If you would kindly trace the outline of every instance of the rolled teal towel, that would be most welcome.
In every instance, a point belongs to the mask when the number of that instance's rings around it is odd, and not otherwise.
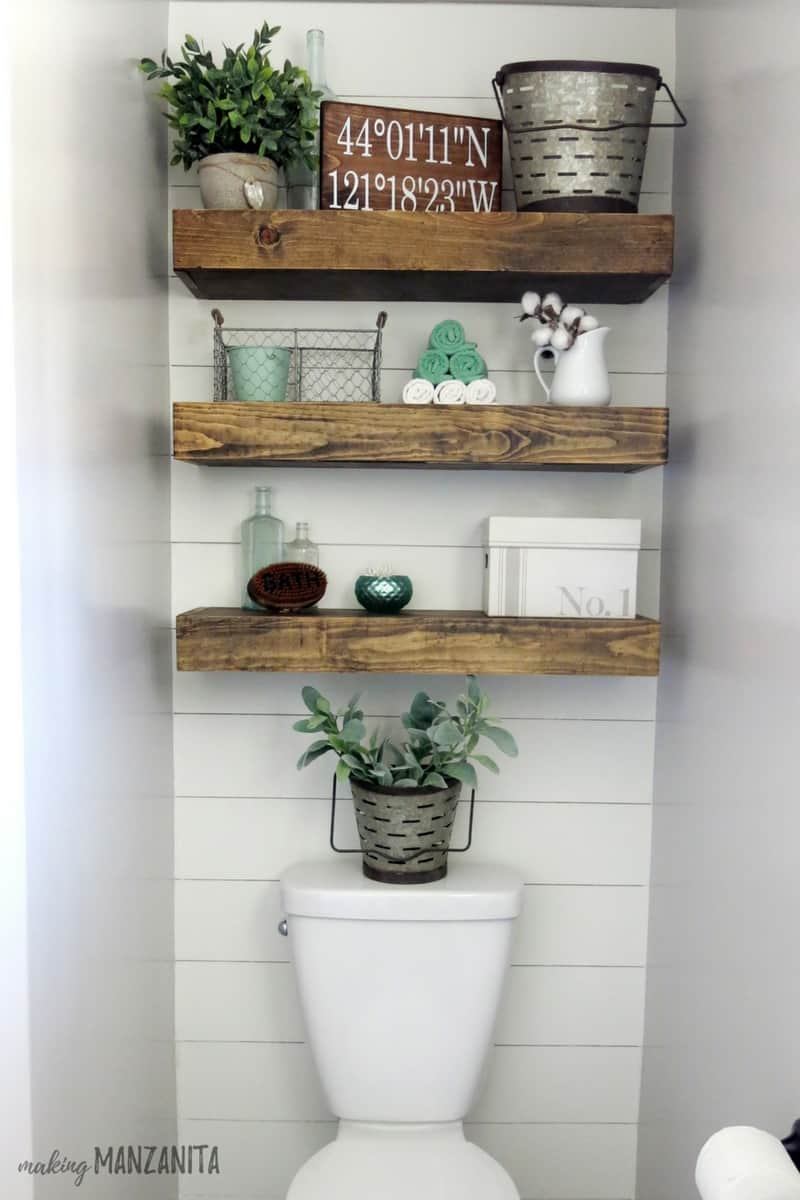
[[[474,348],[465,348],[458,351],[451,356],[449,365],[450,373],[454,378],[467,384],[476,379],[486,378],[488,373],[485,361]]]
[[[435,385],[442,381],[449,373],[448,357],[444,352],[434,349],[428,349],[422,353],[419,359],[417,371],[417,376],[428,380]]]
[[[440,322],[432,330],[429,341],[430,348],[441,351],[450,355],[465,346],[465,332],[463,326],[456,320],[448,319]]]

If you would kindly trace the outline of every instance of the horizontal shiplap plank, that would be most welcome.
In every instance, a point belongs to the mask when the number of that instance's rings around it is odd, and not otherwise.
[[[630,1123],[637,1119],[641,1051],[636,1047],[495,1047],[490,1051],[485,1087],[470,1117],[480,1122]],[[178,1109],[183,1119],[313,1121],[326,1121],[330,1116],[307,1044],[178,1042]]]
[[[483,1148],[506,1168],[525,1200],[618,1200],[635,1195],[636,1125],[573,1125],[467,1124],[466,1137]]]
[[[652,550],[660,547],[662,499],[662,470],[648,470],[625,476],[592,472],[450,472],[445,476],[438,472],[410,469],[399,475],[379,469],[306,470],[295,468],[204,469],[188,463],[172,462],[172,539],[176,542],[238,542],[242,520],[252,512],[255,485],[271,486],[274,515],[299,515],[311,525],[315,539],[331,545],[357,533],[360,542],[388,548],[415,545],[483,546],[486,520],[488,515],[557,517],[596,516],[642,519],[642,544]],[[287,516],[288,537],[293,535],[293,526]]]
[[[176,879],[174,907],[176,961],[290,961],[288,940],[278,934],[277,925],[284,915],[278,882],[229,880]]]
[[[641,1045],[643,1029],[644,968],[519,966],[509,970],[493,1040],[499,1045]],[[294,967],[291,963],[233,963],[185,962],[176,964],[176,1037],[179,1041],[288,1042],[308,1040],[301,1010]]]
[[[663,407],[666,403],[666,374],[611,372],[610,377],[613,405],[623,407]],[[213,401],[213,368],[209,365],[175,365],[170,368],[171,401],[189,403]],[[499,403],[523,406],[541,404],[544,400],[544,394],[530,366],[523,370],[492,370],[491,377],[497,389]],[[381,373],[381,403],[400,403],[403,387],[413,373],[411,366],[404,368],[384,368]],[[169,453],[170,447],[168,442],[164,452]]]
[[[661,288],[644,303],[624,306],[592,305],[592,313],[612,330],[606,342],[608,368],[613,372],[665,373],[666,369],[666,343],[669,288]],[[227,301],[219,305],[228,327],[249,329],[338,328],[373,330],[379,305],[363,301],[334,306],[327,302]],[[519,305],[446,302],[446,316],[462,321],[469,340],[477,343],[490,371],[531,371],[532,352],[529,323],[518,323]],[[211,302],[194,299],[180,280],[170,279],[170,364],[211,366],[213,352]],[[396,302],[390,306],[383,341],[383,366],[411,372],[427,342],[432,327],[444,316],[442,302]]]
[[[178,1041],[226,1042],[301,1042],[308,1039],[301,1011],[295,973],[292,962],[267,964],[227,963],[176,963],[175,988],[175,1036]]]
[[[371,567],[389,563],[393,573],[409,574],[413,582],[414,595],[408,609],[483,610],[482,589],[484,553],[479,547],[405,545],[388,547],[383,544],[320,544],[320,565],[326,573],[329,584],[320,608],[357,608],[353,590],[356,578]],[[173,615],[198,607],[241,605],[239,543],[174,543],[172,559],[172,587]],[[654,549],[640,552],[637,610],[641,616],[658,617],[660,552]],[[317,537],[312,525],[311,538]]]
[[[603,8],[562,8],[545,5],[464,5],[458,11],[458,46],[474,48],[472,53],[453,52],[453,17],[448,5],[407,6],[389,3],[338,4],[333,12],[327,3],[272,0],[269,20],[283,27],[275,43],[275,58],[306,63],[305,30],[316,26],[327,30],[326,61],[329,84],[341,97],[396,97],[399,103],[414,95],[430,105],[436,97],[482,97],[488,116],[496,112],[490,85],[491,74],[502,64],[526,58],[568,58],[653,63],[671,80],[675,64],[674,15],[671,11]],[[250,0],[236,0],[213,6],[198,0],[183,0],[171,6],[169,44],[176,53],[187,28],[217,51],[224,41],[234,44],[246,39],[263,18],[263,6]],[[412,17],[415,7],[424,17],[425,38],[420,37],[422,15]]]
[[[514,719],[505,722],[521,749],[517,759],[496,754],[502,770],[498,777],[482,771],[478,792],[482,801],[643,804],[651,801],[654,725],[648,722],[607,722],[535,721]],[[296,761],[309,742],[309,736],[293,730],[294,716],[186,715],[175,716],[176,793],[180,796],[274,797],[286,801],[329,796],[334,755],[320,758],[303,771],[296,770]],[[402,727],[394,720],[380,720],[377,724],[392,736],[402,736]]]
[[[524,890],[523,910],[516,924],[511,958],[514,965],[548,964],[637,967],[644,964],[646,956],[648,910],[648,892],[646,887],[527,885]]]
[[[573,1047],[494,1047],[490,1053],[486,1085],[471,1114],[473,1120],[484,1122],[598,1122],[627,1123],[637,1121],[641,1056],[639,1048]]]
[[[643,1037],[645,972],[643,968],[583,967],[539,967],[517,966],[509,970],[493,1040],[499,1045],[552,1045],[641,1046]]]
[[[516,1124],[494,1125],[471,1123],[466,1126],[466,1137],[496,1158],[511,1175],[525,1200],[616,1200],[633,1195],[636,1131],[634,1125],[546,1125]],[[336,1135],[334,1123],[184,1120],[179,1123],[179,1142],[219,1147],[221,1175],[183,1180],[182,1196],[207,1196],[220,1200],[234,1196],[242,1200],[284,1200],[289,1183],[303,1162]]]
[[[391,674],[316,674],[203,673],[175,672],[173,678],[174,711],[178,713],[212,713],[273,714],[299,712],[300,688],[308,683],[325,693],[338,708],[357,691],[362,694],[365,706],[374,714],[399,714],[407,708],[411,698],[408,679]],[[655,720],[656,680],[647,678],[557,677],[483,677],[482,683],[491,698],[492,713],[499,718],[523,718],[589,720]],[[460,677],[414,676],[413,691],[426,690],[437,698],[452,700],[463,690],[464,682]]]
[[[177,1042],[177,1090],[178,1112],[183,1119],[294,1121],[315,1122],[331,1120],[333,1116],[325,1101],[309,1048],[306,1044],[186,1043]]]
[[[607,804],[498,803],[476,805],[474,856],[482,861],[502,863],[518,871],[526,883],[553,884],[644,885],[648,882],[651,814],[648,804]],[[326,800],[266,800],[254,798],[180,796],[176,801],[176,878],[185,879],[276,880],[292,862],[329,857],[334,853],[327,848],[327,829],[330,803]],[[341,804],[336,843],[344,847],[357,845],[351,806]],[[462,803],[454,834],[453,846],[463,845],[468,806]]]
[[[645,963],[647,920],[647,889],[642,887],[536,886],[525,887],[522,912],[515,925],[511,963],[518,965],[545,965],[639,967]],[[277,925],[284,915],[278,883],[264,881],[180,879],[175,882],[175,950],[177,961],[286,962],[291,956],[291,941],[279,935]]]

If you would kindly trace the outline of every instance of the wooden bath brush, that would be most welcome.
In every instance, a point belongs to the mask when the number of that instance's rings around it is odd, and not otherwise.
[[[323,598],[327,587],[327,578],[324,571],[312,564],[292,562],[274,563],[256,572],[248,583],[248,593],[253,602],[264,608],[280,612],[293,612],[314,606]]]

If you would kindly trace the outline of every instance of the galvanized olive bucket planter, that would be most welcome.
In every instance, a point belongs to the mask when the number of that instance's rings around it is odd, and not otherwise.
[[[568,60],[542,60],[511,63],[500,68],[493,81],[496,100],[507,134],[518,211],[594,212],[637,212],[650,128],[678,128],[686,125],[686,119],[673,94],[656,67],[637,64]],[[680,119],[673,123],[653,123],[652,116],[656,92],[664,87]]]
[[[357,825],[363,856],[363,871],[366,877],[384,883],[408,884],[433,882],[445,878],[452,831],[461,792],[461,783],[454,780],[446,790],[433,787],[398,789],[377,785],[368,785],[350,779]]]

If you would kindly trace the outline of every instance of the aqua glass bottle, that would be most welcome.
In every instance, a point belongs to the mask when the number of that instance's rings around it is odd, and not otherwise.
[[[309,539],[309,524],[304,522],[297,522],[296,527],[296,535],[294,539],[286,544],[283,557],[285,562],[299,562],[319,566],[319,547]]]
[[[319,208],[320,196],[320,181],[319,166],[312,171],[301,161],[289,168],[289,204],[292,208],[315,209]],[[321,29],[310,29],[306,36],[308,71],[314,90],[322,93],[318,104],[337,98],[327,83],[325,60],[325,35]],[[314,154],[319,158],[320,148],[320,134],[318,130],[315,136]],[[316,114],[319,120],[319,108]]]
[[[247,590],[248,582],[257,571],[274,563],[282,561],[284,556],[284,527],[282,522],[271,514],[271,488],[259,486],[255,488],[255,509],[254,514],[242,522],[241,533],[242,577],[242,608],[261,611],[259,606],[250,599]]]

